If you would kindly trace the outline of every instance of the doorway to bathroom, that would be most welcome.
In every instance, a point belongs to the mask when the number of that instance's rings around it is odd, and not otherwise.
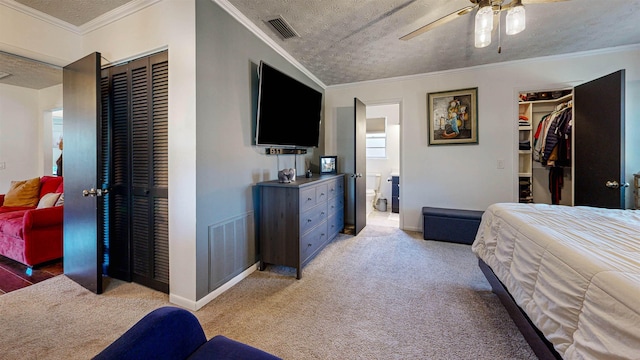
[[[366,135],[366,166],[367,172],[366,177],[367,225],[400,227],[400,106],[400,102],[390,102],[372,105],[367,104],[366,109],[367,126]]]

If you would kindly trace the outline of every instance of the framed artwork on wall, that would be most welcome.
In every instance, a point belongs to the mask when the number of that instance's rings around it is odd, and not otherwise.
[[[337,174],[337,156],[320,156],[320,174]]]
[[[477,94],[478,88],[470,88],[466,89],[429,93],[427,94],[427,116],[429,140],[429,145],[462,144],[478,144],[478,109]]]

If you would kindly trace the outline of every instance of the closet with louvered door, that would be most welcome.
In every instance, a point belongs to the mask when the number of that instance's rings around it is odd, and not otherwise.
[[[112,277],[135,282],[165,292],[169,291],[168,230],[168,64],[166,51],[103,70],[103,116],[108,116],[108,129],[103,130],[103,141],[111,141],[111,152],[102,155],[110,158],[102,170],[110,189],[108,201],[104,202],[103,228],[106,233],[105,240],[105,272]]]

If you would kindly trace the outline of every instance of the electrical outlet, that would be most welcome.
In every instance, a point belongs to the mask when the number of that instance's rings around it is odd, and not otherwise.
[[[498,159],[497,162],[497,169],[504,169],[505,163],[504,165],[504,160],[500,159]]]
[[[4,170],[6,167],[6,163],[4,162],[0,162],[0,170]]]

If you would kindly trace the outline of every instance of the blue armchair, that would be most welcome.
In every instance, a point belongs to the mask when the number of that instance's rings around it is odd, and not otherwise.
[[[275,360],[279,358],[251,346],[218,335],[207,341],[203,329],[195,316],[186,310],[174,307],[163,307],[150,312],[114,342],[93,358],[97,360],[118,359],[118,360],[161,359],[173,360],[180,359],[210,359],[249,360],[253,359]]]

